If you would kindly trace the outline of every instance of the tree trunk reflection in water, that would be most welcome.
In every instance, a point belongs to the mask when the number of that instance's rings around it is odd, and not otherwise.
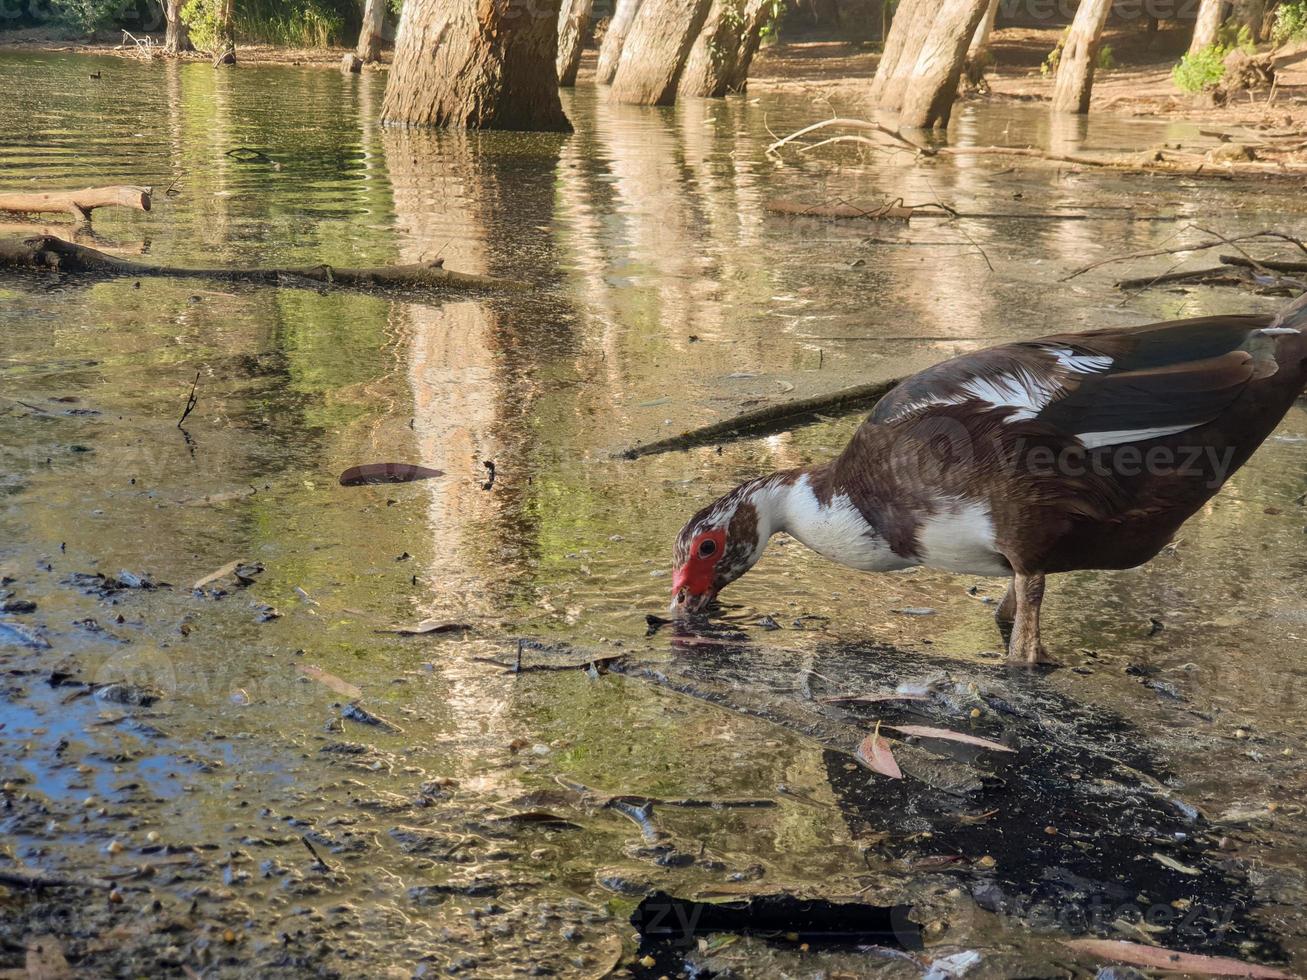
[[[571,324],[543,302],[522,299],[406,305],[412,340],[408,369],[414,397],[413,417],[423,463],[445,470],[447,478],[430,482],[432,531],[439,537],[432,576],[446,590],[466,597],[473,611],[489,614],[507,604],[534,601],[533,580],[539,545],[531,480],[539,463],[532,414],[545,389],[541,376],[547,364],[572,350]],[[482,273],[508,271],[521,275],[521,256],[529,255],[531,269],[552,270],[554,186],[560,143],[550,136],[516,141],[513,153],[502,139],[479,140],[463,134],[385,130],[383,138],[393,188],[397,222],[406,233],[400,261],[428,261],[442,256],[451,268]],[[496,462],[497,476],[493,490],[483,490],[485,459]]]

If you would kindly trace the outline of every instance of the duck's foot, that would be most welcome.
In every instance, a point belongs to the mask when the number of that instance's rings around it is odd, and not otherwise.
[[[1025,649],[1020,648],[1014,643],[1009,643],[1007,663],[1013,666],[1031,667],[1047,665],[1058,666],[1060,662],[1049,656],[1043,644],[1026,645]]]

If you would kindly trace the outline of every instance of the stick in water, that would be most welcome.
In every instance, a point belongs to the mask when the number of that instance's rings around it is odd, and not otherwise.
[[[184,423],[197,404],[198,400],[196,391],[200,377],[200,373],[198,370],[196,375],[183,412],[177,423],[177,428],[181,429]]]

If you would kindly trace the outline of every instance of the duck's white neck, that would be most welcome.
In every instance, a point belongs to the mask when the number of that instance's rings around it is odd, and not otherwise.
[[[812,471],[792,471],[759,480],[757,488],[745,497],[753,503],[758,515],[759,548],[764,548],[768,539],[775,533],[785,532],[813,550],[834,561],[862,570],[885,571],[912,566],[916,561],[898,556],[854,504],[846,493],[836,491],[819,495],[814,480],[822,475]]]

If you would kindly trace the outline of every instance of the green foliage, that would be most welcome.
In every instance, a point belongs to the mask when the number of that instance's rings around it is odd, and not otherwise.
[[[48,0],[49,11],[55,21],[73,29],[88,33],[122,24],[138,32],[143,19],[134,0]]]
[[[181,10],[181,18],[188,28],[190,41],[198,51],[215,54],[224,43],[220,37],[218,11],[218,5],[221,0],[187,0]]]
[[[1255,43],[1248,28],[1231,22],[1220,28],[1217,41],[1194,53],[1186,53],[1173,69],[1172,76],[1174,84],[1184,92],[1197,93],[1216,86],[1225,75],[1225,59],[1230,52],[1236,49],[1252,52],[1255,48]]]
[[[1224,59],[1228,53],[1227,49],[1217,42],[1192,53],[1186,53],[1173,69],[1172,76],[1175,86],[1185,92],[1196,93],[1212,87],[1219,83],[1225,72]]]
[[[1070,26],[1064,32],[1056,47],[1049,53],[1040,67],[1041,75],[1047,77],[1056,74],[1064,48],[1070,32]],[[1095,66],[1097,70],[1108,71],[1117,67],[1112,47],[1108,44],[1103,44],[1099,47],[1095,60]]]
[[[1272,34],[1272,39],[1275,44],[1283,44],[1293,40],[1307,39],[1307,0],[1285,0],[1276,11]]]
[[[235,0],[235,31],[243,40],[301,47],[314,47],[353,42],[360,24],[361,5],[354,0]],[[56,22],[81,32],[124,28],[138,34],[151,30],[162,30],[161,0],[47,0],[50,17]],[[222,45],[217,33],[219,0],[186,0],[181,14],[189,29],[192,42],[199,50],[212,53]],[[388,0],[397,10],[402,0]]]
[[[786,5],[785,0],[767,0],[764,12],[764,19],[760,34],[764,41],[773,40],[778,36],[782,20],[786,12]]]
[[[321,47],[345,42],[345,19],[339,4],[316,0],[238,0],[236,15],[237,29],[239,35],[274,44],[299,47]]]

